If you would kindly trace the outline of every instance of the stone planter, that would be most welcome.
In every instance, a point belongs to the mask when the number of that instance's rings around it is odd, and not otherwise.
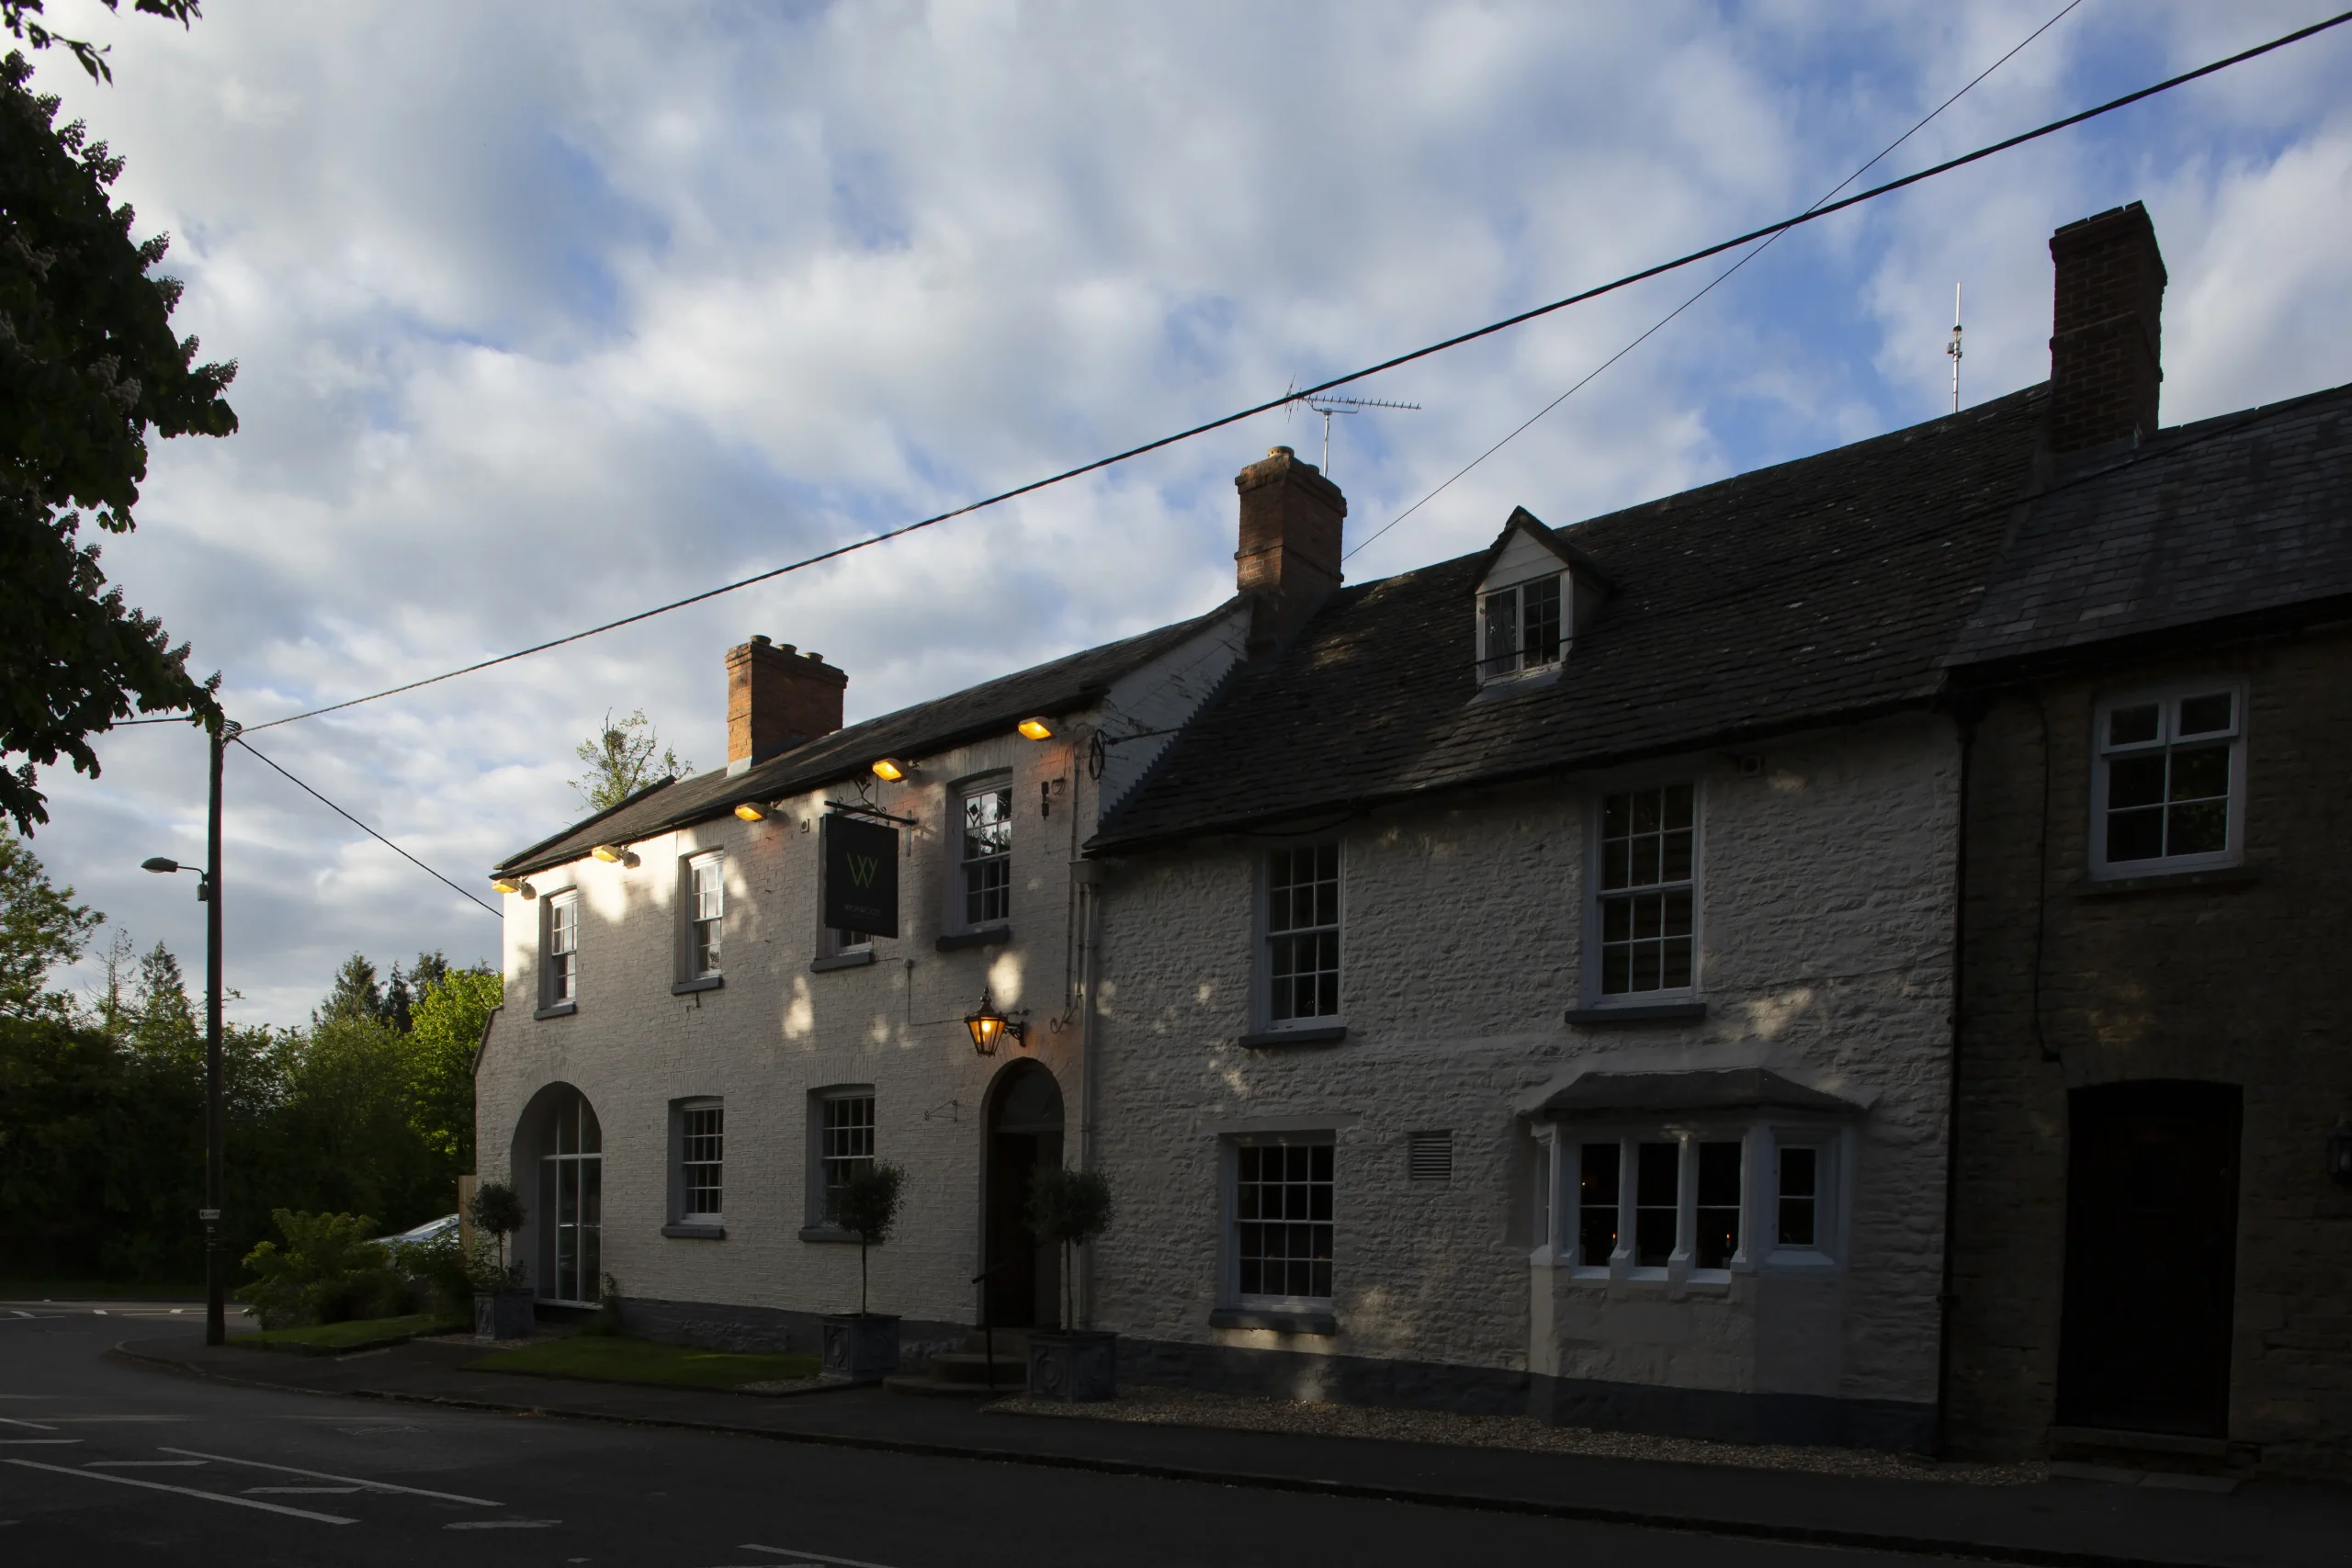
[[[828,1315],[822,1319],[821,1375],[830,1380],[847,1382],[873,1382],[898,1371],[899,1360],[899,1319],[896,1314],[846,1314]]]
[[[1034,1331],[1029,1335],[1026,1392],[1032,1397],[1077,1402],[1099,1402],[1112,1399],[1115,1392],[1116,1334],[1103,1331],[1075,1330],[1071,1331]]]
[[[534,1296],[527,1291],[503,1292],[477,1293],[473,1298],[476,1338],[499,1340],[528,1338],[535,1325]]]

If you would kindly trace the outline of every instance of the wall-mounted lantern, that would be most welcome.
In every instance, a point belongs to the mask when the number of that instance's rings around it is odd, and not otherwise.
[[[1011,1019],[993,1008],[989,993],[985,987],[976,1011],[964,1018],[976,1050],[982,1056],[994,1055],[1000,1039],[1008,1036],[1017,1044],[1025,1044],[1027,1024]]]
[[[2340,1117],[2329,1136],[2326,1146],[2328,1171],[2332,1179],[2340,1185],[2352,1186],[2352,1121]]]

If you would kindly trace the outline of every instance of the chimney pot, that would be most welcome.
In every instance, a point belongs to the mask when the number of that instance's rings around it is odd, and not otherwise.
[[[842,728],[846,673],[830,666],[817,655],[799,656],[789,643],[777,648],[767,637],[755,635],[746,643],[729,650],[725,660],[729,683],[729,767],[732,773]]]
[[[2051,451],[2061,455],[2153,434],[2158,426],[2161,367],[2161,308],[2167,279],[2151,220],[2141,203],[2135,202],[2057,229],[2050,241],[2054,274],[2049,423]]]

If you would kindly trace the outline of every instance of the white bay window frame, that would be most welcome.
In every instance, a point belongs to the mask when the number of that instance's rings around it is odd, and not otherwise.
[[[1737,1274],[1821,1272],[1844,1267],[1853,1139],[1851,1128],[1828,1122],[1731,1115],[1661,1121],[1627,1119],[1539,1123],[1531,1130],[1537,1146],[1538,1214],[1530,1262],[1562,1269],[1579,1281],[1726,1284]],[[1740,1149],[1737,1244],[1721,1268],[1698,1267],[1702,1145],[1735,1143]],[[1675,1145],[1674,1239],[1663,1263],[1643,1263],[1638,1251],[1640,1146],[1645,1144]],[[1793,1148],[1812,1156],[1812,1243],[1785,1245],[1779,1238],[1781,1152]],[[1582,1182],[1587,1147],[1610,1151],[1603,1157],[1616,1176],[1614,1195],[1606,1200],[1614,1225],[1613,1245],[1604,1261],[1591,1262],[1583,1243],[1587,1206]]]

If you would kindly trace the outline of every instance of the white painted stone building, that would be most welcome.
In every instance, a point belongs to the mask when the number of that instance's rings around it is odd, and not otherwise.
[[[554,1309],[593,1302],[610,1275],[637,1331],[691,1341],[815,1349],[819,1316],[859,1307],[859,1249],[827,1216],[826,1191],[859,1162],[880,1157],[906,1170],[904,1218],[871,1259],[873,1310],[902,1314],[910,1359],[979,1321],[973,1276],[1001,1254],[1022,1255],[994,1283],[998,1320],[1026,1324],[1059,1306],[1052,1258],[1029,1258],[1017,1220],[1028,1170],[1055,1161],[1081,1102],[1077,849],[1238,656],[1250,608],[1238,602],[1210,615],[842,729],[843,674],[816,656],[759,639],[729,651],[729,768],[655,787],[503,863],[506,996],[476,1069],[481,1175],[514,1180],[531,1217],[517,1245],[541,1301]],[[852,818],[898,833],[899,934],[866,936],[827,927],[820,909],[827,818]],[[984,995],[1027,1039],[983,1057],[966,1025]],[[888,756],[903,777],[885,783],[872,766]]]
[[[1931,1439],[1938,1392],[1961,737],[1939,704],[1937,661],[1996,553],[2042,421],[2040,391],[1555,533],[1522,511],[1486,553],[1328,594],[1290,643],[1244,666],[1092,841],[1101,874],[1099,1159],[1123,1205],[1094,1258],[1094,1322],[1122,1333],[1130,1374],[1314,1396],[1451,1405],[1726,1437],[1917,1446]],[[1314,470],[1281,454],[1287,539],[1317,557],[1335,513]]]

